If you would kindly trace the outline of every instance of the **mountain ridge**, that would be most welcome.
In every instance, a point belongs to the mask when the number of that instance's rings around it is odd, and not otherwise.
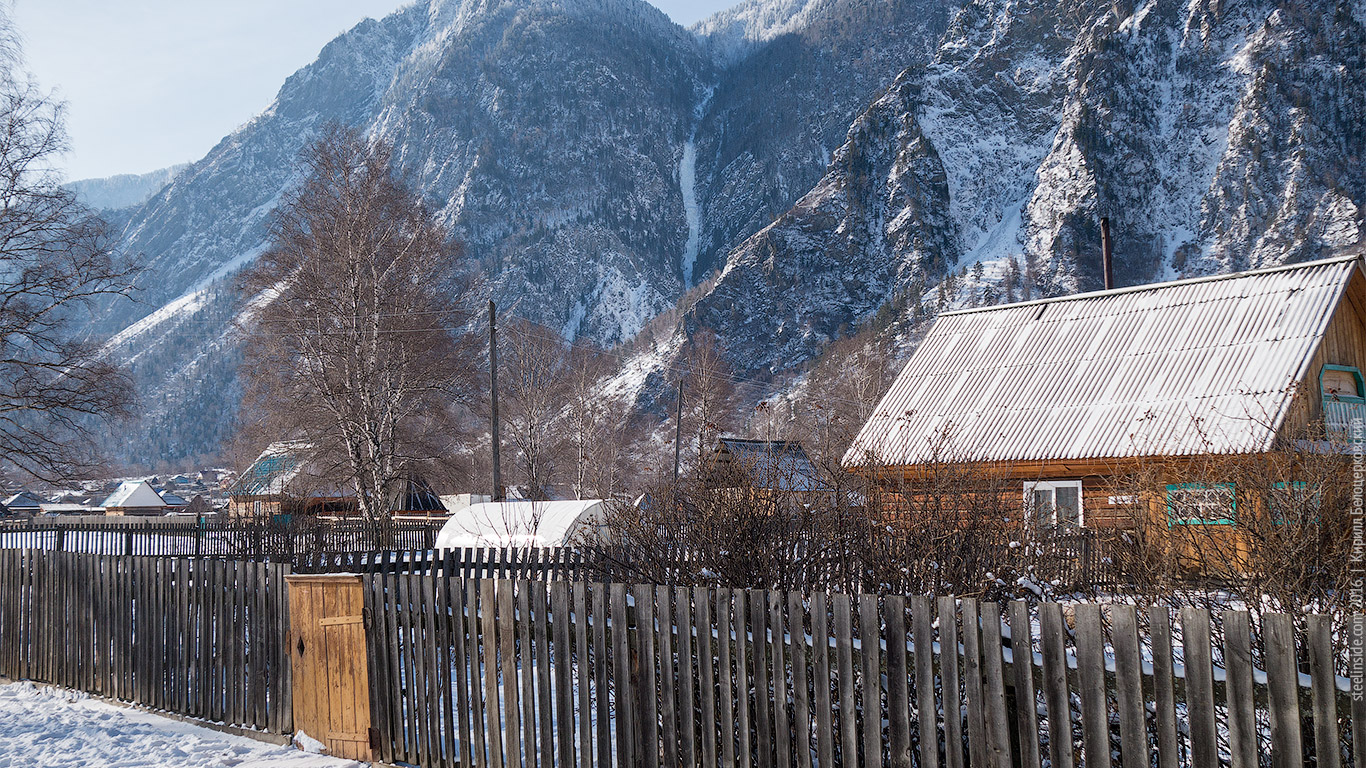
[[[147,436],[172,431],[187,408],[219,426],[168,452],[205,452],[231,432],[234,348],[222,325],[236,312],[225,280],[261,248],[269,210],[293,178],[292,160],[312,130],[330,119],[356,125],[393,143],[400,163],[469,250],[485,285],[508,311],[598,346],[624,345],[676,315],[664,346],[643,354],[653,372],[618,392],[636,409],[659,410],[660,379],[698,328],[716,332],[737,374],[777,388],[879,311],[924,318],[943,308],[1083,290],[1097,285],[1098,218],[1112,218],[1120,284],[1307,258],[1360,241],[1363,225],[1363,30],[1358,7],[1339,2],[1326,9],[1262,0],[1239,4],[1065,0],[891,0],[752,0],[685,30],[639,0],[431,0],[352,28],[286,81],[272,105],[130,214],[123,244],[145,253],[157,284],[142,310],[111,310],[97,330],[123,333],[112,351],[157,370],[195,365],[172,385],[138,371],[152,404],[140,428]]]

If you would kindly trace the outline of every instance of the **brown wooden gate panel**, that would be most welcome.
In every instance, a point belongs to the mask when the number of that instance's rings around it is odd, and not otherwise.
[[[370,707],[362,577],[348,574],[298,575],[288,577],[292,634],[290,641],[293,677],[294,728],[325,744],[329,754],[348,759],[372,761]]]

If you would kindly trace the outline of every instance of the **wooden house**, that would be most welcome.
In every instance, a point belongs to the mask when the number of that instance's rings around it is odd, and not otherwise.
[[[140,516],[162,515],[168,511],[168,505],[158,492],[146,481],[124,481],[101,505],[108,516]]]
[[[312,458],[313,451],[307,443],[295,441],[281,441],[269,445],[246,470],[238,476],[229,490],[229,517],[234,518],[287,520],[297,515],[352,517],[356,512],[355,496],[342,484],[329,481],[317,467]]]
[[[1346,451],[1353,419],[1366,418],[1366,277],[1359,259],[1354,257],[944,313],[937,319],[846,454],[845,466],[871,474],[881,488],[914,494],[945,461],[995,477],[1024,511],[1019,517],[1048,527],[1131,528],[1149,520],[1160,527],[1195,526],[1213,536],[1235,536],[1240,521],[1256,511],[1237,508],[1237,490],[1231,484],[1192,480],[1193,467],[1214,457],[1238,461],[1289,450]],[[1156,499],[1116,491],[1119,479],[1156,466],[1161,476]]]
[[[274,519],[284,520],[293,516],[352,517],[359,514],[354,492],[348,483],[339,481],[336,473],[322,466],[307,443],[282,441],[270,445],[236,480],[230,490],[228,511],[231,518]],[[448,511],[424,478],[412,475],[399,482],[388,501],[393,515],[407,518],[444,519]]]

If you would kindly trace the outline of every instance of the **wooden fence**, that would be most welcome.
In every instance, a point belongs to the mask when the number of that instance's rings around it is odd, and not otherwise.
[[[289,660],[285,639],[289,620],[283,580],[290,566],[257,562],[93,555],[36,551],[0,550],[0,675],[56,684],[176,713],[283,734],[292,733]]]
[[[1057,767],[1366,766],[1366,705],[1335,672],[1361,668],[1362,655],[1338,658],[1328,617],[1266,614],[1254,625],[1247,614],[1123,606],[997,604],[960,599],[608,584],[579,580],[461,578],[461,570],[429,560],[420,568],[379,570],[362,577],[366,653],[345,663],[366,663],[373,742],[381,758],[429,767],[528,768],[611,766],[653,768],[751,768],[1051,766]],[[291,627],[283,564],[0,550],[0,674],[49,682],[204,719],[286,734],[294,728]],[[1366,618],[1353,616],[1347,627],[1356,638],[1366,629]]]
[[[303,556],[433,548],[442,522],[421,520],[368,521],[364,520],[297,518],[286,521],[231,521],[151,518],[142,520],[72,521],[50,518],[0,523],[0,549],[35,549],[103,555],[127,555],[177,557],[219,557],[287,562]]]
[[[1184,609],[1175,619],[1167,608],[1044,604],[1032,612],[1023,602],[1000,606],[970,599],[860,596],[522,580],[463,580],[432,574],[374,574],[366,578],[372,714],[381,758],[431,767],[640,766],[651,768],[738,766],[745,768],[1036,766],[1106,768],[1110,766],[1366,766],[1366,707],[1351,699],[1335,674],[1327,617],[1309,617],[1307,635],[1299,638],[1288,615],[1264,615],[1256,638],[1246,614]],[[1212,617],[1220,620],[1222,638],[1212,635]]]

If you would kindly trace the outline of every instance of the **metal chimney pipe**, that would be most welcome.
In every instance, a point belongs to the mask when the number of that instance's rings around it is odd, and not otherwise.
[[[1102,253],[1104,290],[1110,290],[1114,288],[1113,271],[1113,250],[1108,217],[1102,217],[1101,222]]]

